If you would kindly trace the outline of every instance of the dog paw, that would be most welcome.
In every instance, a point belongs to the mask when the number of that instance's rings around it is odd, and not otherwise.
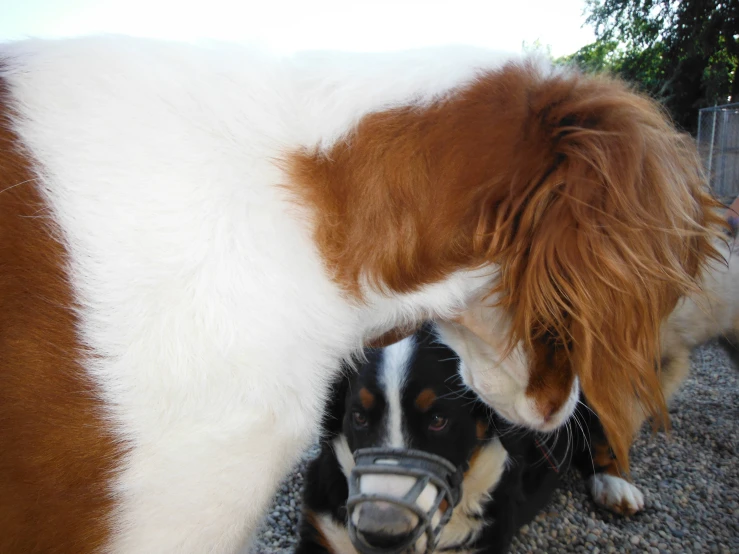
[[[591,494],[596,503],[612,511],[621,515],[628,516],[635,514],[644,509],[645,503],[643,494],[635,485],[619,477],[603,474],[596,474],[589,478],[588,484]]]

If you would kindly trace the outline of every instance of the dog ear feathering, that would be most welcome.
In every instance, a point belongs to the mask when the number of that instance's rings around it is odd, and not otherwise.
[[[633,438],[627,420],[639,409],[667,424],[658,371],[660,326],[681,295],[698,292],[696,278],[707,260],[720,257],[712,242],[721,224],[715,200],[709,195],[695,145],[690,137],[677,131],[659,105],[611,78],[565,75],[553,78],[527,97],[529,114],[512,167],[520,168],[511,177],[513,194],[506,197],[493,193],[489,211],[480,218],[480,236],[494,237],[487,245],[489,255],[501,265],[500,293],[514,321],[512,340],[531,341],[551,331],[571,348],[571,359],[585,394],[602,421],[617,458],[628,468],[628,448]]]
[[[326,151],[299,152],[291,158],[290,172],[299,197],[315,206],[315,238],[329,270],[348,292],[361,298],[363,281],[393,292],[409,292],[460,270],[492,266],[499,275],[491,294],[511,318],[509,345],[523,341],[529,350],[543,339],[567,349],[571,364],[592,407],[598,412],[621,467],[627,468],[632,413],[640,409],[666,423],[665,403],[660,390],[658,371],[660,325],[682,295],[696,292],[699,273],[708,259],[720,257],[711,245],[723,221],[716,211],[718,204],[709,194],[693,139],[677,131],[659,105],[617,80],[524,61],[480,74],[474,82],[427,106],[392,108],[365,116],[348,138]]]

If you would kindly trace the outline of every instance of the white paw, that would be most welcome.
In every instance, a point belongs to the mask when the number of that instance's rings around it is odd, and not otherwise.
[[[610,510],[622,515],[632,515],[644,509],[645,504],[642,492],[633,484],[621,478],[601,473],[593,475],[588,482],[591,494],[596,503]]]

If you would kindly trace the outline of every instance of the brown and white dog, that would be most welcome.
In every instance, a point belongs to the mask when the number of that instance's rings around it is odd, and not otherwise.
[[[342,361],[381,334],[429,318],[442,320],[442,335],[463,358],[462,375],[479,396],[513,422],[538,430],[553,430],[570,417],[580,385],[603,421],[610,441],[625,464],[629,437],[622,432],[638,404],[658,415],[664,406],[653,364],[659,353],[659,328],[681,295],[694,291],[701,268],[712,257],[715,216],[692,140],[676,131],[657,105],[617,81],[549,67],[546,63],[464,48],[377,55],[306,54],[283,58],[232,45],[196,46],[118,37],[24,42],[0,47],[0,552],[232,552],[249,539],[278,483],[316,434],[328,388]]]
[[[716,338],[726,339],[729,347],[739,348],[739,258],[739,244],[735,239],[727,244],[718,244],[719,248],[728,265],[716,262],[704,273],[701,285],[705,294],[681,299],[677,307],[665,323],[662,330],[662,366],[664,374],[661,378],[664,393],[667,398],[671,397],[687,376],[690,368],[690,355],[693,349],[701,344]]]

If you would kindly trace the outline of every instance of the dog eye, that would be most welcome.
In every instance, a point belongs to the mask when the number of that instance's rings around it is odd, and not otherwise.
[[[448,419],[442,416],[438,415],[434,415],[431,420],[431,422],[429,425],[429,430],[434,431],[440,431],[444,429],[447,425]]]
[[[352,414],[352,418],[355,426],[362,428],[367,427],[368,421],[366,417],[361,412],[355,411]]]

